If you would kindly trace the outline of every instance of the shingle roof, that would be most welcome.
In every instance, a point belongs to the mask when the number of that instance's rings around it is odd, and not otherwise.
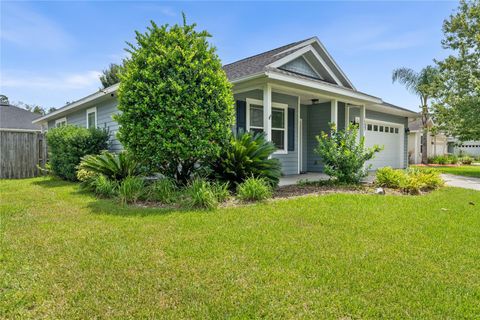
[[[291,43],[256,55],[242,59],[232,63],[224,65],[223,68],[226,73],[228,78],[230,81],[250,75],[265,71],[266,66],[282,58],[290,53],[288,49],[313,38],[309,38],[303,40]]]
[[[32,121],[40,117],[40,114],[34,113],[18,107],[10,105],[0,105],[0,129],[16,129],[37,130],[41,130],[39,125],[32,124]]]

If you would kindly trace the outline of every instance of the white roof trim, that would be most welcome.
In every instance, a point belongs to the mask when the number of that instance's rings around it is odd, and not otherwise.
[[[284,81],[312,88],[329,92],[335,94],[341,95],[367,102],[377,104],[381,104],[383,101],[379,98],[371,96],[346,88],[339,87],[334,85],[325,84],[318,81],[306,79],[302,79],[288,75],[283,74],[273,71],[269,71],[265,74],[271,79]]]
[[[333,78],[337,85],[343,86],[342,82],[338,79],[334,73],[318,53],[311,45],[308,45],[274,62],[266,67],[278,68],[284,65],[309,52],[311,52],[319,62],[325,69],[329,75]]]
[[[65,112],[80,106],[84,104],[95,100],[113,92],[117,91],[119,84],[115,84],[107,88],[94,93],[74,102],[44,116],[34,120],[31,122],[35,124],[38,123],[43,122],[62,114]]]
[[[0,128],[0,131],[9,132],[41,132],[41,128],[37,129],[25,129],[7,128]]]
[[[346,81],[354,90],[356,90],[355,86],[353,84],[344,72],[336,62],[323,44],[318,38],[319,37],[314,37],[312,38],[307,40],[301,43],[278,53],[275,55],[280,55],[286,52],[293,51],[299,48],[301,48],[308,45],[312,45],[313,43],[317,43],[321,49],[322,49],[329,59],[333,64]]]

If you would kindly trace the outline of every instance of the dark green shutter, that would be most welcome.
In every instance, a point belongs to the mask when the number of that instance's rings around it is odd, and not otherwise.
[[[238,136],[238,134],[246,132],[246,102],[244,101],[237,100],[236,103],[236,132]]]
[[[288,112],[288,151],[294,151],[295,149],[295,109],[289,107]]]

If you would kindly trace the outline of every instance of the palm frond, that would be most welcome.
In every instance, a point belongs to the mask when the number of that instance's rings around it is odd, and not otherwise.
[[[393,83],[398,82],[402,84],[411,92],[418,95],[419,93],[418,87],[419,83],[419,74],[415,71],[409,68],[402,67],[402,68],[395,69],[392,74],[392,81]]]

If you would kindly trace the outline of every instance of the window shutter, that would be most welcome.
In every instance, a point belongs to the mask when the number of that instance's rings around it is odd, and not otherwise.
[[[246,102],[244,101],[237,100],[236,103],[236,132],[237,136],[238,134],[246,132]]]
[[[295,109],[289,107],[288,112],[288,151],[294,151],[295,149]]]

